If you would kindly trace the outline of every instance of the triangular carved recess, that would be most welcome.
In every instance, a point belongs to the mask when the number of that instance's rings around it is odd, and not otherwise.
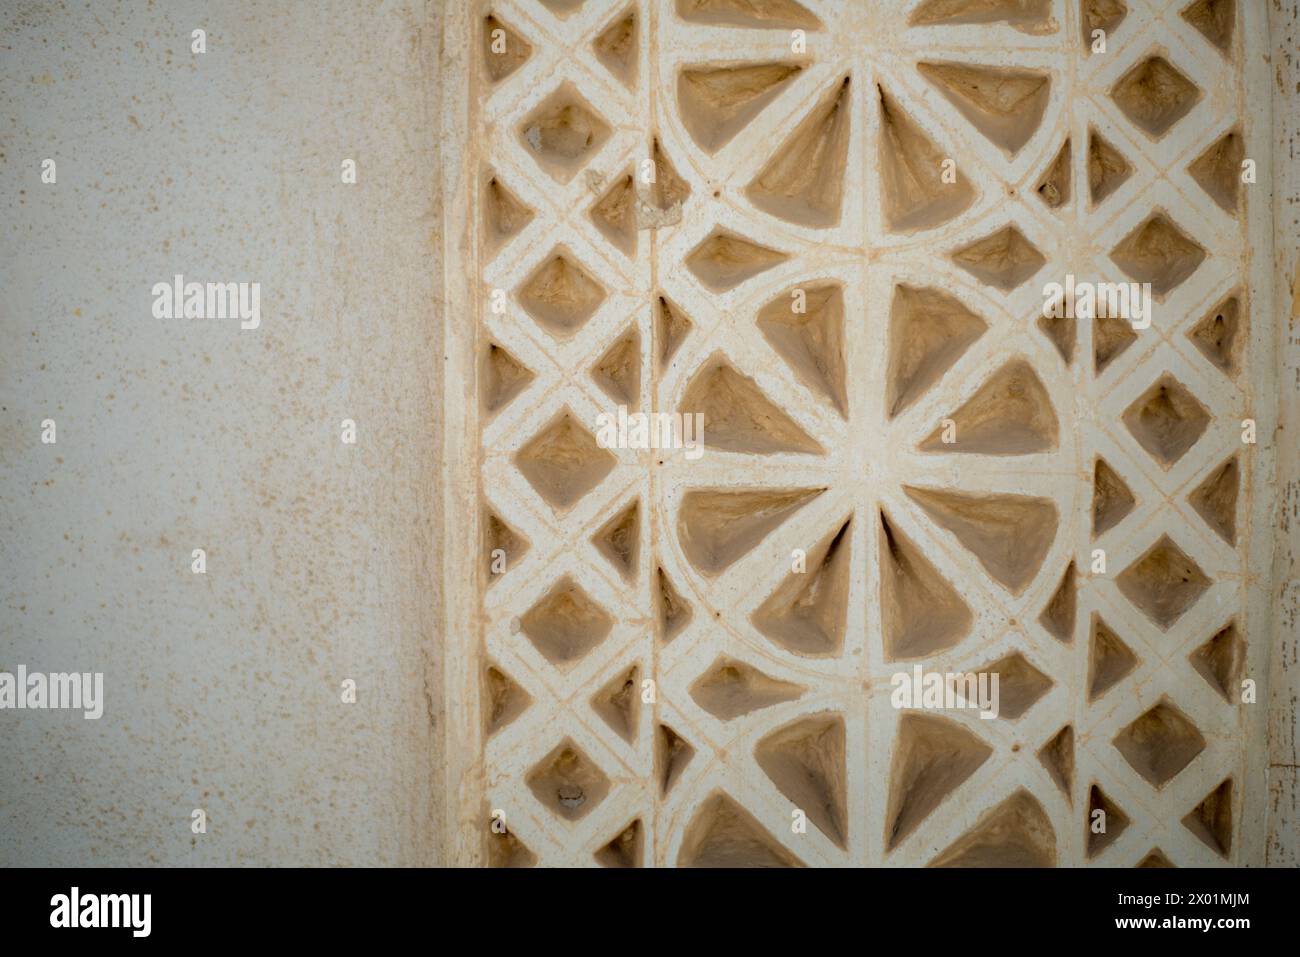
[[[1034,34],[1049,33],[1056,29],[1052,16],[1052,0],[923,0],[912,13],[908,25],[917,26],[948,24],[987,24],[1003,22],[1025,33]]]
[[[1099,376],[1122,354],[1138,340],[1138,334],[1132,327],[1131,321],[1109,316],[1104,311],[1093,320],[1093,337],[1094,375]]]
[[[1203,153],[1188,168],[1189,174],[1221,208],[1231,215],[1237,215],[1244,155],[1244,140],[1238,131],[1232,129]]]
[[[640,664],[634,664],[601,688],[591,699],[591,706],[598,716],[625,741],[632,743],[636,739],[640,709]]]
[[[536,216],[535,210],[525,204],[502,183],[496,174],[487,174],[484,179],[481,200],[483,205],[484,239],[487,254],[489,258],[501,249],[511,239],[524,229]]]
[[[565,511],[602,482],[617,463],[617,459],[609,450],[601,448],[590,432],[578,422],[567,408],[516,453],[513,461],[540,496],[557,511]]]
[[[1187,554],[1167,535],[1163,535],[1150,549],[1118,575],[1116,581],[1117,587],[1132,603],[1164,630],[1168,630],[1204,593],[1213,583]]]
[[[559,18],[566,18],[578,10],[586,0],[539,0],[543,5]]]
[[[822,24],[809,9],[795,0],[712,0],[675,0],[677,14],[686,21],[696,23],[770,29],[790,29],[819,30]]]
[[[1059,516],[1056,506],[1050,499],[1010,494],[973,495],[942,490],[904,486],[905,493],[921,507],[932,520],[950,532],[974,555],[989,574],[1014,594],[1020,594],[1036,576],[1055,537]]]
[[[804,810],[808,819],[830,840],[843,850],[847,848],[848,819],[847,804],[847,778],[844,719],[838,715],[822,714],[803,718],[764,737],[755,747],[755,758],[759,766],[782,794],[796,807]]]
[[[1196,0],[1182,11],[1181,16],[1201,33],[1218,51],[1226,56],[1230,54],[1234,26],[1236,18],[1236,0]]]
[[[646,192],[649,205],[660,214],[649,222],[640,222],[639,225],[646,226],[670,225],[680,220],[680,206],[685,203],[691,192],[690,186],[680,175],[664,151],[660,140],[657,136],[652,139],[651,154],[654,172],[654,177]]]
[[[1057,209],[1069,202],[1071,195],[1072,172],[1071,155],[1071,142],[1068,136],[1053,161],[1035,186],[1035,193],[1050,209]]]
[[[1087,169],[1090,201],[1094,207],[1098,205],[1113,193],[1129,179],[1133,171],[1133,167],[1123,155],[1093,129],[1089,126],[1088,137],[1088,158]]]
[[[678,635],[689,623],[694,613],[691,607],[680,594],[662,567],[656,568],[654,593],[657,631],[660,641],[666,644]]]
[[[846,76],[794,130],[745,190],[745,194],[755,207],[773,216],[794,223],[815,228],[827,228],[839,224],[849,144],[850,78]]]
[[[969,178],[957,170],[954,182],[945,183],[942,174],[947,153],[938,147],[884,90],[878,86],[881,131],[879,152],[881,196],[885,221],[891,231],[900,232],[937,227],[961,214],[974,202],[976,194]]]
[[[1238,631],[1234,622],[1229,622],[1210,639],[1191,653],[1189,659],[1196,672],[1229,704],[1234,704],[1240,691],[1239,681],[1245,658],[1245,643]]]
[[[639,499],[634,499],[595,533],[591,540],[602,556],[609,561],[624,579],[630,581],[635,579],[639,561],[640,530]]]
[[[636,819],[605,845],[594,853],[595,860],[603,867],[616,868],[633,868],[642,867],[644,837],[640,819]]]
[[[661,372],[665,369],[680,346],[694,325],[682,310],[661,294],[657,296],[654,305],[654,337],[656,342],[658,366]]]
[[[988,328],[988,324],[954,297],[933,289],[896,285],[891,303],[886,403],[889,416],[894,417],[912,404],[941,378]]]
[[[483,60],[485,69],[491,83],[498,83],[512,74],[528,60],[532,53],[533,47],[520,35],[493,15],[489,14],[484,19],[482,25]]]
[[[690,562],[705,575],[712,576],[723,571],[746,554],[797,511],[823,492],[824,488],[793,489],[732,490],[726,489],[690,490],[684,494],[679,512],[678,535],[683,551]]]
[[[532,699],[520,686],[494,665],[486,665],[483,670],[482,696],[485,734],[490,736],[508,725],[527,709]]]
[[[998,717],[1015,721],[1024,714],[1050,690],[1054,683],[1049,677],[1029,662],[1021,652],[1016,651],[979,669],[976,673],[999,674],[999,703]]]
[[[931,867],[990,868],[1046,868],[1056,866],[1056,837],[1049,818],[1039,802],[1026,790],[1020,789],[980,818],[973,828],[947,848],[930,863]]]
[[[678,78],[677,91],[680,116],[687,130],[700,148],[711,155],[732,139],[784,90],[788,84],[803,68],[800,64],[791,62],[766,62],[716,66],[702,66],[683,69]]]
[[[1235,454],[1207,476],[1205,480],[1188,495],[1188,501],[1206,523],[1231,546],[1236,546],[1236,515],[1239,490],[1239,469]]]
[[[1149,868],[1172,868],[1176,867],[1164,853],[1158,848],[1152,848],[1135,867],[1144,869]]]
[[[1230,857],[1232,846],[1233,818],[1233,780],[1230,776],[1211,792],[1190,812],[1182,818],[1182,824],[1209,848],[1225,859]]]
[[[655,736],[655,768],[661,797],[667,795],[695,754],[695,749],[671,728],[663,724],[658,724]]]
[[[677,858],[678,867],[737,868],[803,867],[803,863],[782,845],[742,806],[722,792],[716,792],[703,802],[687,826]]]
[[[629,411],[635,411],[639,405],[641,366],[641,343],[639,329],[633,324],[610,347],[591,369],[591,377],[603,391],[618,404],[626,406]]]
[[[900,717],[891,764],[885,838],[887,851],[892,851],[918,827],[936,808],[980,767],[992,753],[992,748],[970,731],[952,720],[908,711]]]
[[[1126,814],[1105,794],[1097,784],[1093,783],[1089,789],[1088,812],[1085,822],[1086,832],[1086,856],[1091,859],[1110,846],[1129,825],[1130,821]],[[1102,830],[1094,831],[1094,820]],[[1101,817],[1096,815],[1096,811],[1102,811]]]
[[[730,721],[756,710],[798,699],[805,689],[797,685],[770,677],[747,663],[721,655],[690,687],[690,695],[697,705],[721,721]]]
[[[1073,727],[1067,723],[1037,752],[1037,757],[1057,786],[1072,804],[1073,787],[1075,770],[1074,739]]]
[[[597,58],[618,80],[631,89],[635,87],[639,46],[636,8],[632,6],[617,17],[610,26],[600,33],[592,44]]]
[[[892,660],[926,657],[955,646],[968,634],[973,620],[972,612],[959,594],[917,548],[881,511],[879,517],[880,589],[880,608],[885,659]]]
[[[1015,226],[1009,224],[1003,228],[952,253],[953,261],[979,280],[1005,293],[1011,292],[1036,274],[1047,263],[1043,254],[1027,240]]]
[[[1099,615],[1094,613],[1092,618],[1087,681],[1087,696],[1090,704],[1098,700],[1136,668],[1139,660],[1129,647],[1109,628]]]
[[[638,240],[638,232],[636,218],[636,194],[632,172],[626,172],[614,179],[609,187],[592,207],[589,214],[596,227],[609,242],[630,258],[635,257]]]
[[[1086,54],[1091,55],[1095,40],[1094,31],[1101,30],[1107,39],[1127,16],[1128,10],[1125,0],[1082,0],[1080,21],[1083,33],[1083,46]]]
[[[535,374],[516,359],[501,346],[491,342],[485,351],[482,366],[482,395],[484,411],[491,415],[501,410],[523,391],[535,379]]]
[[[487,578],[489,586],[515,566],[529,549],[529,542],[489,509],[484,509],[482,519],[484,560],[487,566]]]
[[[1067,644],[1072,643],[1077,613],[1077,577],[1074,562],[1070,561],[1067,566],[1058,586],[1050,600],[1040,615],[1038,621],[1055,639]]]
[[[1189,331],[1188,336],[1202,354],[1212,363],[1227,375],[1235,377],[1238,369],[1240,354],[1246,338],[1245,319],[1245,310],[1237,294],[1232,294],[1208,313]]]
[[[1059,424],[1046,389],[1030,364],[1024,358],[1016,358],[1003,365],[959,408],[947,416],[953,424],[955,434],[949,436],[945,422],[920,444],[920,450],[928,452],[970,453],[990,455],[1021,455],[1052,451],[1058,446]],[[944,442],[950,436],[954,441]]]
[[[723,229],[717,229],[688,254],[685,261],[690,272],[709,290],[716,293],[726,292],[759,274],[789,259],[789,255],[753,242]]]
[[[842,650],[847,615],[851,553],[850,518],[806,555],[806,570],[791,572],[782,583],[752,615],[750,619],[759,631],[779,646],[796,654],[814,656],[836,655]]]
[[[1062,308],[1054,315],[1040,315],[1036,320],[1036,326],[1052,344],[1067,367],[1071,367],[1076,345],[1078,324],[1074,315],[1066,315]]]
[[[1039,72],[1008,68],[957,63],[938,63],[922,62],[917,65],[919,71],[976,129],[1009,156],[1014,156],[1034,134],[1040,125],[1050,97],[1051,76]]]
[[[488,850],[487,855],[488,866],[492,868],[530,868],[536,866],[538,857],[509,831],[498,833],[485,829],[487,833]]]
[[[797,288],[772,300],[758,314],[757,323],[765,338],[787,363],[801,382],[828,398],[843,418],[847,416],[847,386],[843,291],[837,283]]]
[[[1109,466],[1102,458],[1097,457],[1094,464],[1092,515],[1092,534],[1095,539],[1117,525],[1129,514],[1136,505],[1136,501],[1128,486],[1116,471]]]
[[[678,410],[685,416],[703,414],[705,423],[704,442],[708,448],[748,454],[824,454],[825,450],[792,419],[765,395],[754,380],[738,372],[721,353],[713,353],[693,376],[682,397]]]

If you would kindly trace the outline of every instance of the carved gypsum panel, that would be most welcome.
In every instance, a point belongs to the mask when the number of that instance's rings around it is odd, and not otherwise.
[[[448,708],[455,761],[456,863],[597,866],[1134,865],[1252,863],[1260,857],[1262,712],[1242,703],[1242,680],[1264,681],[1266,542],[1259,477],[1267,457],[1270,316],[1253,293],[1269,263],[1257,195],[1267,195],[1266,163],[1246,185],[1233,170],[1260,149],[1248,67],[1264,33],[1260,11],[1230,3],[1230,29],[1181,3],[763,0],[597,3],[499,0],[450,15],[444,81],[458,110],[445,124],[460,161],[446,183],[464,230],[448,299],[467,304],[448,341],[448,407],[465,408],[464,429],[447,439],[461,478],[448,502],[451,546],[476,548],[473,576],[449,570]],[[1001,714],[895,708],[896,674],[999,672]],[[1047,320],[1045,284],[1150,282],[1149,324],[1107,307]],[[636,413],[705,416],[700,455],[636,440]],[[1245,419],[1258,421],[1258,444],[1242,442]]]

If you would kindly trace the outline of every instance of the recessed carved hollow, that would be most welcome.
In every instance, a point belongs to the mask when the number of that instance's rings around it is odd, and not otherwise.
[[[791,62],[769,62],[763,63],[695,67],[684,69],[678,77],[677,93],[680,116],[685,127],[697,144],[707,153],[712,154],[725,145],[775,99],[788,84],[803,68],[800,64]]]
[[[915,26],[946,24],[984,24],[1004,22],[1024,32],[1036,34],[1050,32],[1055,28],[1051,16],[1051,0],[924,0],[910,15],[909,24]]]
[[[482,30],[483,54],[486,71],[491,82],[498,83],[516,71],[531,55],[533,47],[517,33],[492,15],[488,15],[483,19]]]
[[[633,868],[642,867],[644,837],[640,818],[634,820],[610,841],[594,853],[595,860],[603,867],[616,868]]]
[[[657,295],[653,309],[654,331],[659,367],[661,371],[666,368],[682,343],[693,327],[691,320],[675,305],[662,295]]]
[[[948,416],[954,428],[950,436],[945,422],[920,444],[921,451],[968,453],[991,455],[1020,455],[1051,451],[1058,446],[1058,421],[1046,389],[1030,364],[1021,357],[1006,363],[959,408]]]
[[[803,863],[774,838],[750,813],[725,793],[716,792],[703,802],[688,825],[677,858],[679,867],[738,868],[803,867]]]
[[[1131,823],[1127,815],[1094,783],[1089,790],[1088,812],[1086,820],[1087,836],[1086,853],[1088,858],[1093,858],[1110,846]],[[1101,816],[1096,815],[1098,811],[1102,812]]]
[[[610,451],[600,447],[593,435],[577,421],[569,410],[565,410],[516,453],[513,461],[540,496],[555,509],[563,511],[569,508],[603,481],[618,461]]]
[[[739,373],[721,353],[714,353],[695,374],[682,396],[678,410],[685,415],[703,414],[705,424],[703,439],[708,448],[732,452],[767,455],[782,453],[807,454],[824,454],[825,450],[790,417],[768,398],[753,379]]]
[[[542,4],[554,14],[562,19],[566,18],[579,9],[586,0],[539,0]]]
[[[820,21],[804,6],[794,0],[676,0],[676,9],[679,16],[689,22],[718,25],[773,29],[793,29],[816,30],[821,28]]]
[[[1151,137],[1158,139],[1190,111],[1202,97],[1201,91],[1180,71],[1161,56],[1154,54],[1133,67],[1116,83],[1110,95],[1128,118]]]
[[[525,311],[555,338],[564,339],[572,337],[595,313],[606,297],[604,289],[565,249],[558,249],[525,280],[518,293],[518,298]]]
[[[1116,471],[1109,466],[1102,458],[1098,457],[1094,463],[1092,515],[1092,533],[1095,539],[1120,523],[1135,507],[1136,501],[1128,486]]]
[[[1181,284],[1196,271],[1205,258],[1206,251],[1188,236],[1163,213],[1158,212],[1153,214],[1117,245],[1109,256],[1131,279],[1141,283],[1150,283],[1155,296],[1163,296]]]
[[[632,743],[636,739],[640,709],[640,664],[634,664],[601,688],[591,699],[591,706],[598,716],[625,741]]]
[[[483,387],[482,396],[484,410],[490,415],[500,410],[521,393],[535,379],[535,374],[496,343],[490,343],[485,351],[481,369]]]
[[[1056,843],[1054,830],[1046,813],[1039,802],[1026,790],[1021,789],[981,817],[974,827],[929,863],[931,867],[1002,868],[1035,868],[1056,866]]]
[[[1244,142],[1242,136],[1234,129],[1226,134],[1209,148],[1187,168],[1193,178],[1219,206],[1231,215],[1237,215],[1244,155]]]
[[[1058,310],[1056,315],[1040,315],[1036,320],[1037,328],[1045,335],[1055,348],[1068,368],[1072,364],[1077,338],[1078,323],[1074,315],[1066,315],[1063,310]]]
[[[695,754],[695,749],[671,728],[661,723],[656,729],[655,740],[655,767],[661,797],[667,795]]]
[[[716,293],[725,292],[788,259],[789,255],[755,243],[722,229],[715,230],[686,256],[686,266],[706,288]]]
[[[634,580],[639,563],[640,529],[640,516],[639,499],[635,499],[607,522],[591,537],[596,548],[615,568],[625,580]]]
[[[1168,630],[1201,596],[1213,584],[1192,559],[1188,556],[1165,534],[1152,547],[1119,575],[1116,581],[1120,591],[1137,607],[1164,630]]]
[[[757,323],[765,338],[805,385],[828,398],[842,417],[846,416],[848,403],[844,327],[843,290],[837,283],[795,288],[775,298],[758,312]]]
[[[482,197],[485,247],[489,257],[495,254],[512,238],[524,229],[535,217],[535,212],[504,186],[496,175],[485,176],[482,192]]]
[[[950,532],[974,555],[989,574],[1014,594],[1020,594],[1038,573],[1055,537],[1059,516],[1055,504],[1049,499],[1018,495],[994,494],[974,495],[949,491],[904,486],[905,493],[922,508],[931,519]]]
[[[627,172],[614,179],[609,187],[592,207],[589,213],[591,219],[603,236],[614,246],[629,257],[635,257],[638,239],[636,215],[636,195],[632,172]]]
[[[1237,459],[1235,455],[1211,473],[1188,497],[1188,501],[1206,523],[1230,545],[1236,546],[1236,516],[1240,479]]]
[[[894,526],[882,510],[879,514],[880,594],[880,610],[885,656],[888,660],[920,658],[945,650],[958,644],[969,632],[973,619],[972,612],[957,592],[922,554],[919,549]]]
[[[1003,228],[952,253],[953,261],[984,283],[1005,292],[1011,292],[1036,274],[1046,263],[1046,259],[1038,249],[1032,245],[1014,225],[1009,224]]]
[[[1128,10],[1124,0],[1081,0],[1081,24],[1083,31],[1083,45],[1086,54],[1091,55],[1093,44],[1095,40],[1094,31],[1101,30],[1108,38],[1126,17]]]
[[[685,556],[702,573],[712,576],[720,573],[751,550],[793,514],[826,489],[813,489],[717,490],[690,490],[684,494],[678,520],[678,536]]]
[[[488,866],[492,868],[530,868],[536,866],[538,857],[512,833],[508,831],[500,833],[489,831],[487,839],[488,845]]]
[[[1230,622],[1205,643],[1192,652],[1189,659],[1194,669],[1227,703],[1233,704],[1239,688],[1240,678],[1245,659],[1245,644],[1234,622]]]
[[[887,851],[893,851],[951,794],[973,774],[992,754],[992,749],[975,735],[954,721],[925,714],[904,713],[899,720],[897,737],[892,752],[885,838]]]
[[[1139,659],[1132,651],[1106,624],[1098,614],[1093,613],[1088,664],[1087,693],[1089,703],[1095,702],[1136,668]]]
[[[520,627],[524,634],[547,660],[562,670],[569,667],[606,639],[614,624],[614,619],[600,606],[569,576],[565,575],[520,618]]]
[[[1033,135],[1040,125],[1050,97],[1050,76],[1041,72],[979,65],[922,62],[917,65],[920,72],[979,131],[1009,156],[1014,156]]]
[[[1236,14],[1235,0],[1196,0],[1182,11],[1181,16],[1194,27],[1219,51],[1226,56],[1230,53]]]
[[[1073,560],[1068,565],[1050,601],[1039,616],[1039,623],[1056,639],[1067,644],[1072,642],[1076,618],[1077,596],[1076,570]]]
[[[1073,727],[1067,723],[1037,752],[1037,757],[1053,781],[1072,804],[1073,785],[1075,772],[1074,735]]]
[[[845,77],[795,129],[745,190],[745,195],[755,207],[778,218],[801,225],[817,228],[826,228],[839,224],[849,143],[850,77]]]
[[[846,520],[838,530],[818,544],[806,557],[806,568],[801,571],[793,571],[752,615],[751,620],[757,629],[778,645],[797,654],[819,656],[838,654],[842,646],[847,612],[850,551],[849,534],[850,520]]]
[[[560,183],[568,183],[604,144],[611,134],[611,129],[570,83],[566,82],[542,101],[524,120],[519,128],[519,135],[527,151],[550,176]]]
[[[1235,376],[1238,368],[1241,349],[1245,336],[1243,310],[1240,298],[1235,294],[1229,296],[1214,309],[1205,315],[1187,335],[1207,359],[1229,376]]]
[[[1093,362],[1094,375],[1099,376],[1139,338],[1130,321],[1109,316],[1104,310],[1100,310],[1093,323]]]
[[[796,699],[804,692],[800,686],[773,678],[741,661],[721,655],[690,687],[690,695],[700,707],[722,721],[730,721],[757,710]]]
[[[577,821],[586,815],[606,797],[610,788],[609,779],[571,739],[566,738],[526,774],[526,783],[539,802],[549,810],[568,821]]]
[[[1178,461],[1201,437],[1211,420],[1210,414],[1188,389],[1170,375],[1164,374],[1157,382],[1137,399],[1123,414],[1123,420],[1134,437],[1166,470]]]
[[[623,14],[617,17],[592,43],[598,60],[629,89],[635,85],[639,47],[638,38],[638,24],[635,7],[631,7]]]
[[[1053,161],[1035,187],[1035,193],[1049,208],[1057,209],[1069,202],[1071,194],[1072,171],[1071,160],[1071,142],[1068,136]]]
[[[484,557],[487,566],[487,579],[489,586],[498,578],[506,573],[520,561],[529,548],[529,542],[489,509],[484,509],[482,520]]]
[[[522,688],[494,665],[486,665],[483,670],[483,701],[485,734],[490,736],[508,725],[527,709],[532,699]]]
[[[1230,776],[1211,792],[1190,812],[1182,818],[1182,824],[1209,848],[1226,859],[1230,856],[1232,845],[1233,819],[1233,780]]]
[[[1206,746],[1205,739],[1188,717],[1165,697],[1160,702],[1122,730],[1113,743],[1133,769],[1154,787],[1161,788],[1195,759]]]
[[[1136,866],[1138,868],[1174,868],[1175,866],[1164,853],[1158,848],[1154,848],[1148,852]]]
[[[980,668],[979,672],[999,675],[999,700],[998,717],[1015,720],[1022,716],[1050,690],[1054,683],[1049,677],[1029,662],[1021,652],[1016,651]]]
[[[639,403],[641,364],[641,342],[639,329],[633,324],[616,340],[591,369],[592,378],[602,390],[616,402],[627,407],[629,411],[635,411]]]
[[[755,758],[759,766],[782,794],[797,808],[830,840],[843,850],[847,847],[848,820],[847,803],[847,781],[844,719],[838,715],[824,714],[803,718],[767,735],[755,746]]]
[[[662,567],[656,569],[654,594],[657,632],[661,642],[667,644],[681,632],[691,620],[693,613],[691,607],[679,593]]]
[[[690,186],[680,175],[664,151],[660,140],[656,135],[652,140],[651,154],[654,172],[654,176],[647,190],[650,205],[661,214],[671,214],[655,218],[649,223],[640,223],[640,225],[668,225],[676,221],[681,214],[676,208],[685,202],[691,192]]]
[[[1094,207],[1098,205],[1132,176],[1133,167],[1114,147],[1090,127],[1088,139],[1088,158],[1087,169],[1090,200]]]
[[[944,182],[943,174],[946,152],[940,149],[882,88],[877,86],[880,115],[880,142],[879,153],[880,187],[885,221],[891,231],[900,232],[937,227],[961,214],[974,202],[975,191],[969,179],[958,171],[953,182]]]
[[[907,408],[935,384],[988,328],[988,324],[953,297],[933,289],[900,285],[895,286],[891,305],[886,405],[891,418]]]

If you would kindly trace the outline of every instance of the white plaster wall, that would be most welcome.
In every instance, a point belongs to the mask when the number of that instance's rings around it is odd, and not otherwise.
[[[0,712],[0,865],[432,863],[437,858],[436,629],[435,406],[439,371],[434,278],[438,271],[432,81],[439,5],[416,2],[6,2],[0,5],[0,624],[0,669],[104,671],[107,710],[97,723],[68,712]],[[262,328],[241,332],[236,321],[154,320],[149,287],[180,272],[196,280],[255,280],[262,285]],[[360,685],[357,705],[340,703],[339,683],[350,676]],[[340,419],[358,422],[357,446],[339,443]],[[190,574],[190,552],[207,548],[208,575]],[[340,162],[357,160],[360,184],[340,184]],[[58,184],[40,184],[40,161],[57,159]],[[57,420],[57,445],[40,444],[40,420]],[[207,29],[208,53],[190,53],[190,30]],[[208,834],[191,835],[192,809],[207,809]]]

